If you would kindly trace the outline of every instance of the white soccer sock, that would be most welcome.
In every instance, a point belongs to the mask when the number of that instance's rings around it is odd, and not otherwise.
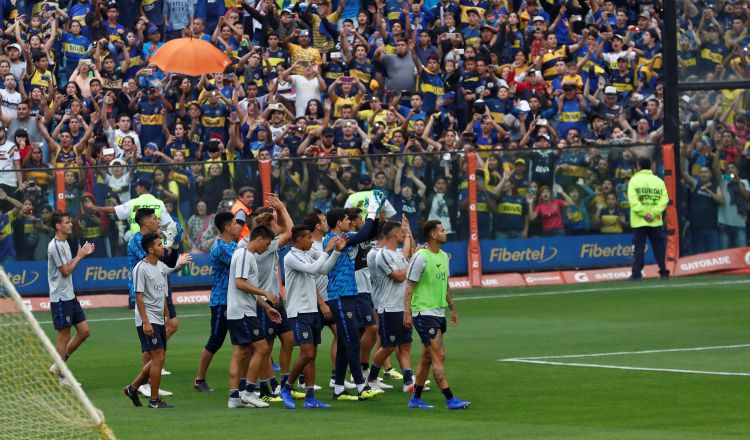
[[[345,387],[342,385],[335,385],[334,388],[334,393],[336,394],[340,394],[344,392],[345,391]]]
[[[361,393],[364,389],[366,385],[366,383],[364,382],[360,384],[357,384],[357,387],[358,393]]]

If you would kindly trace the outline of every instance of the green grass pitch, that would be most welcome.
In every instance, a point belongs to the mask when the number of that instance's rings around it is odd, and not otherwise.
[[[208,332],[208,305],[179,306],[180,329],[169,345],[166,368],[174,373],[162,380],[163,387],[176,393],[167,400],[175,409],[158,411],[133,407],[120,389],[132,379],[140,365],[139,345],[130,311],[119,309],[88,310],[93,335],[69,361],[71,368],[118,438],[220,439],[229,438],[336,439],[404,438],[449,439],[565,438],[670,439],[750,438],[750,373],[749,278],[714,276],[643,282],[508,289],[482,289],[456,292],[460,324],[446,333],[447,375],[455,395],[473,402],[469,410],[449,412],[438,389],[424,394],[424,399],[437,407],[430,411],[406,410],[407,396],[395,389],[371,402],[334,402],[332,410],[285,410],[279,403],[267,409],[227,409],[229,339],[213,361],[207,381],[218,391],[202,395],[191,389],[198,358]],[[317,397],[331,404],[327,384],[330,373],[329,333],[325,333],[318,360],[318,383],[325,386]],[[37,317],[52,337],[48,313],[37,313]],[[585,364],[600,367],[553,365],[545,362]],[[536,358],[533,363],[500,360]],[[598,356],[560,357],[555,356],[605,353]],[[422,346],[413,346],[413,360]]]

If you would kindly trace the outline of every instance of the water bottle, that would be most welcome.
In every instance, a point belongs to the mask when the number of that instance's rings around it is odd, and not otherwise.
[[[190,264],[185,264],[182,269],[181,274],[183,276],[190,276]]]

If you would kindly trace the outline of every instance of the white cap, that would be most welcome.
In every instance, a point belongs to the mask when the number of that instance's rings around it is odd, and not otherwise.
[[[606,88],[605,86],[604,93],[607,94],[617,94],[617,90],[616,87],[612,86],[607,86]]]
[[[522,112],[528,112],[530,111],[530,107],[529,103],[525,100],[521,100],[518,104],[517,109]]]
[[[544,17],[539,15],[533,17],[532,22],[540,21],[544,22],[546,21]]]
[[[509,88],[508,83],[503,79],[499,79],[499,80],[496,84],[498,88],[502,87],[507,88]]]

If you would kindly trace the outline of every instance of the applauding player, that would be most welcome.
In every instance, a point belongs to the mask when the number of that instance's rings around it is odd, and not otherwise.
[[[384,223],[380,229],[379,247],[372,250],[368,256],[368,260],[373,288],[373,297],[379,318],[379,329],[381,345],[374,355],[372,366],[369,373],[368,382],[373,389],[379,388],[378,378],[379,370],[387,358],[398,346],[398,359],[403,371],[404,391],[410,393],[413,389],[413,383],[410,357],[411,353],[412,331],[403,325],[405,285],[408,261],[413,249],[413,239],[408,221],[404,216],[401,224],[391,221]],[[403,244],[402,250],[398,250],[399,244]]]
[[[306,394],[304,404],[304,408],[327,408],[331,406],[316,400],[314,393],[315,367],[317,348],[321,341],[322,324],[318,307],[324,302],[316,288],[316,275],[321,272],[327,273],[338,258],[346,243],[341,237],[330,240],[323,253],[315,260],[309,252],[312,246],[312,232],[305,224],[292,227],[292,250],[284,257],[284,264],[287,294],[287,311],[296,343],[300,348],[299,358],[293,366],[286,382],[282,383],[281,396],[286,407],[292,409],[296,408],[292,392],[294,383],[300,373],[304,371]],[[336,248],[330,256],[327,254]]]
[[[258,226],[251,231],[247,246],[240,247],[233,253],[230,266],[227,296],[227,322],[233,348],[232,359],[230,365],[230,391],[228,408],[253,407],[266,407],[270,405],[254,394],[259,374],[270,352],[270,345],[267,340],[266,330],[257,316],[261,313],[266,314],[272,322],[281,323],[281,314],[270,305],[273,304],[278,307],[280,299],[274,294],[258,287],[258,267],[253,254],[263,254],[274,238],[273,232],[263,226]],[[270,303],[262,300],[258,301],[256,296],[266,297]]]

